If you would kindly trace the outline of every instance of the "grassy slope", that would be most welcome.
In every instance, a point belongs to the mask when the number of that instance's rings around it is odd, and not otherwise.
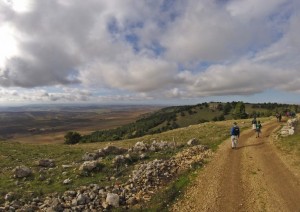
[[[176,116],[176,121],[175,121],[178,125],[180,127],[185,127],[191,125],[202,123],[206,120],[207,121],[211,121],[215,118],[218,117],[223,114],[223,110],[219,110],[213,107],[217,105],[217,103],[208,103],[209,107],[205,107],[204,105],[197,105],[191,106],[191,111],[194,112],[190,114],[187,110],[182,113],[177,113]],[[245,104],[247,114],[252,114],[254,110],[255,111],[260,113],[264,113],[271,112],[270,110],[263,108],[253,108],[253,104],[247,104],[249,103]],[[159,125],[153,128],[152,129],[152,130],[156,130],[161,128],[167,126],[167,120]],[[229,120],[233,119],[231,113],[233,109],[232,110],[227,116],[226,114],[224,119]],[[174,108],[170,107],[166,112],[172,112]],[[170,121],[171,125],[173,121]]]
[[[112,157],[104,161],[104,170],[93,174],[89,176],[79,176],[78,166],[83,154],[101,148],[110,144],[118,146],[128,147],[133,145],[138,141],[144,140],[150,142],[150,139],[169,141],[175,141],[179,144],[185,144],[190,138],[196,138],[200,140],[202,144],[206,144],[215,150],[220,143],[229,137],[229,128],[232,121],[223,122],[213,122],[190,126],[185,128],[178,129],[151,136],[150,135],[139,138],[128,140],[113,142],[107,142],[84,144],[69,146],[61,144],[44,145],[26,144],[7,142],[0,142],[0,203],[3,202],[3,195],[12,190],[22,196],[27,196],[30,194],[44,194],[54,192],[62,192],[68,189],[73,189],[81,185],[86,185],[90,183],[97,183],[104,186],[110,183],[106,179],[116,174],[113,168],[110,164]],[[12,170],[19,165],[25,165],[31,167],[34,171],[33,176],[28,179],[24,179],[18,180],[18,187],[16,184],[17,180],[12,177]],[[56,161],[56,168],[47,170],[37,167],[35,161],[46,158],[50,158]],[[78,162],[76,170],[72,168],[64,170],[62,167],[63,164],[70,164],[74,162]],[[71,178],[74,182],[70,185],[63,185],[62,181],[67,178]],[[39,180],[39,176],[42,172],[46,179],[51,179],[50,182]],[[125,170],[123,174],[127,176],[122,180],[125,180],[131,170]],[[66,172],[64,176],[61,173]],[[174,152],[169,155],[176,154]],[[154,157],[160,157],[157,155]]]
[[[222,111],[212,110],[208,108],[203,108],[201,109],[198,107],[193,110],[195,113],[190,115],[189,113],[185,113],[185,116],[181,116],[180,114],[177,114],[177,122],[180,127],[185,126],[192,125],[190,124],[200,123],[201,120],[212,120],[214,117],[219,116],[222,114]]]
[[[219,122],[210,122],[177,129],[158,134],[144,136],[144,137],[121,141],[93,143],[79,144],[71,146],[60,144],[43,145],[15,143],[9,142],[0,142],[0,204],[4,201],[3,198],[8,191],[13,191],[24,197],[32,195],[41,195],[56,192],[62,192],[69,189],[74,189],[82,185],[87,185],[91,183],[96,183],[101,186],[105,186],[113,182],[107,180],[108,177],[114,176],[118,177],[120,181],[125,181],[132,170],[133,166],[128,169],[121,170],[121,176],[116,176],[116,172],[111,164],[113,156],[103,160],[104,166],[103,170],[88,176],[83,176],[79,175],[78,168],[81,162],[81,158],[85,152],[90,152],[104,147],[108,145],[112,145],[126,147],[130,147],[138,141],[142,141],[149,142],[154,139],[168,141],[174,141],[179,145],[184,144],[192,138],[198,138],[202,144],[205,144],[216,151],[218,145],[229,138],[229,130],[232,124],[232,120]],[[172,201],[179,191],[189,183],[191,175],[187,172],[186,176],[180,177],[169,185],[169,190],[168,188],[161,198],[165,198],[167,202]],[[12,170],[19,165],[31,166],[34,172],[33,176],[28,179],[15,180],[12,176]],[[37,167],[35,161],[46,158],[50,158],[55,160],[57,166],[53,169],[47,170]],[[242,130],[250,126],[251,119],[237,120]],[[171,157],[177,152],[168,152],[163,155],[158,154],[150,156],[150,159]],[[72,164],[73,162],[77,163],[75,167],[78,169],[71,168],[64,170],[62,167],[63,164]],[[74,181],[69,185],[63,185],[62,180],[70,178]],[[51,179],[49,183],[48,180],[40,181],[38,176],[42,173],[47,179]],[[66,172],[64,176],[61,173]],[[18,186],[15,185],[18,180]]]

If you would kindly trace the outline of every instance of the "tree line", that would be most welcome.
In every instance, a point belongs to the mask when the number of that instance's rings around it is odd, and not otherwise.
[[[87,135],[82,136],[77,132],[68,132],[65,136],[65,144],[72,144],[80,142],[86,143],[89,142],[97,142],[121,140],[139,137],[149,134],[161,133],[162,132],[178,128],[177,118],[180,116],[188,119],[191,116],[195,113],[196,109],[200,110],[204,108],[211,108],[212,113],[215,110],[221,112],[220,115],[216,116],[210,120],[204,119],[199,120],[200,123],[208,121],[221,121],[227,119],[244,119],[254,117],[262,117],[274,115],[276,113],[280,113],[284,114],[289,111],[299,112],[299,105],[293,105],[273,103],[267,103],[253,104],[236,101],[224,103],[218,102],[203,103],[195,105],[179,106],[167,107],[155,112],[146,115],[142,118],[132,123],[124,125],[114,129],[104,130],[99,130]],[[246,110],[246,105],[250,105],[252,109],[249,114]]]

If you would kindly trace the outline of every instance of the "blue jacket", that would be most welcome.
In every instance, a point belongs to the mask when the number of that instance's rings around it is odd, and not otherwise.
[[[231,129],[231,133],[230,131],[231,135],[239,136],[240,134],[240,130],[238,126],[233,126]]]

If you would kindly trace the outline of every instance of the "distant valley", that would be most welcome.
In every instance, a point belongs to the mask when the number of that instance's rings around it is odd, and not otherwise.
[[[68,105],[31,105],[33,106],[5,107],[0,108],[0,140],[15,141],[26,143],[62,143],[64,139],[63,136],[68,131],[77,131],[83,134],[87,134],[97,130],[111,129],[133,122],[141,117],[141,115],[155,111],[161,108],[161,106],[145,106],[141,105],[137,106],[131,105],[112,105],[102,106],[92,105],[88,106]]]

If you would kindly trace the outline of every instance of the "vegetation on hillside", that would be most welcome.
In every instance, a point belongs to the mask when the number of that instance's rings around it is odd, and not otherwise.
[[[0,141],[0,204],[5,203],[4,196],[9,192],[14,192],[15,196],[24,202],[32,197],[40,197],[52,193],[62,193],[67,190],[71,190],[83,185],[87,185],[95,183],[104,187],[112,184],[111,177],[118,178],[118,182],[122,182],[127,180],[135,164],[124,165],[118,169],[113,164],[114,155],[111,155],[101,161],[102,166],[101,171],[93,172],[88,175],[83,175],[78,168],[82,162],[82,156],[87,152],[91,152],[109,145],[109,142],[82,144],[70,146],[59,144],[46,145],[26,144]],[[154,136],[148,135],[141,138],[132,139],[114,143],[114,146],[124,147],[128,148],[133,146],[136,142],[142,140],[148,142],[155,140],[160,141],[175,141],[178,146],[184,146],[189,139],[194,138],[198,139],[200,143],[208,146],[209,148],[214,149],[223,141],[228,137],[228,130],[231,123],[222,122],[218,123],[207,123],[179,129],[157,134]],[[12,177],[12,170],[17,166],[21,166],[22,164],[33,169],[33,175],[29,177],[21,179],[16,179]],[[169,158],[182,149],[177,150],[166,150],[166,152],[149,153],[146,160],[163,159]],[[55,160],[56,167],[47,169],[38,166],[37,161],[47,158]],[[72,179],[72,183],[66,185],[62,182],[68,178]],[[68,168],[63,168],[63,165],[72,165]]]
[[[297,113],[299,109],[298,105],[293,105],[273,103],[268,103],[254,104],[239,102],[226,102],[228,103],[215,102],[205,103],[200,104],[187,106],[178,106],[168,107],[146,115],[135,122],[113,129],[96,131],[90,134],[81,137],[80,142],[86,143],[87,142],[96,142],[111,141],[127,139],[141,137],[141,136],[154,134],[178,128],[210,121],[219,121],[235,119],[243,119],[255,117],[267,117],[279,113],[284,114],[289,111],[293,111]]]

